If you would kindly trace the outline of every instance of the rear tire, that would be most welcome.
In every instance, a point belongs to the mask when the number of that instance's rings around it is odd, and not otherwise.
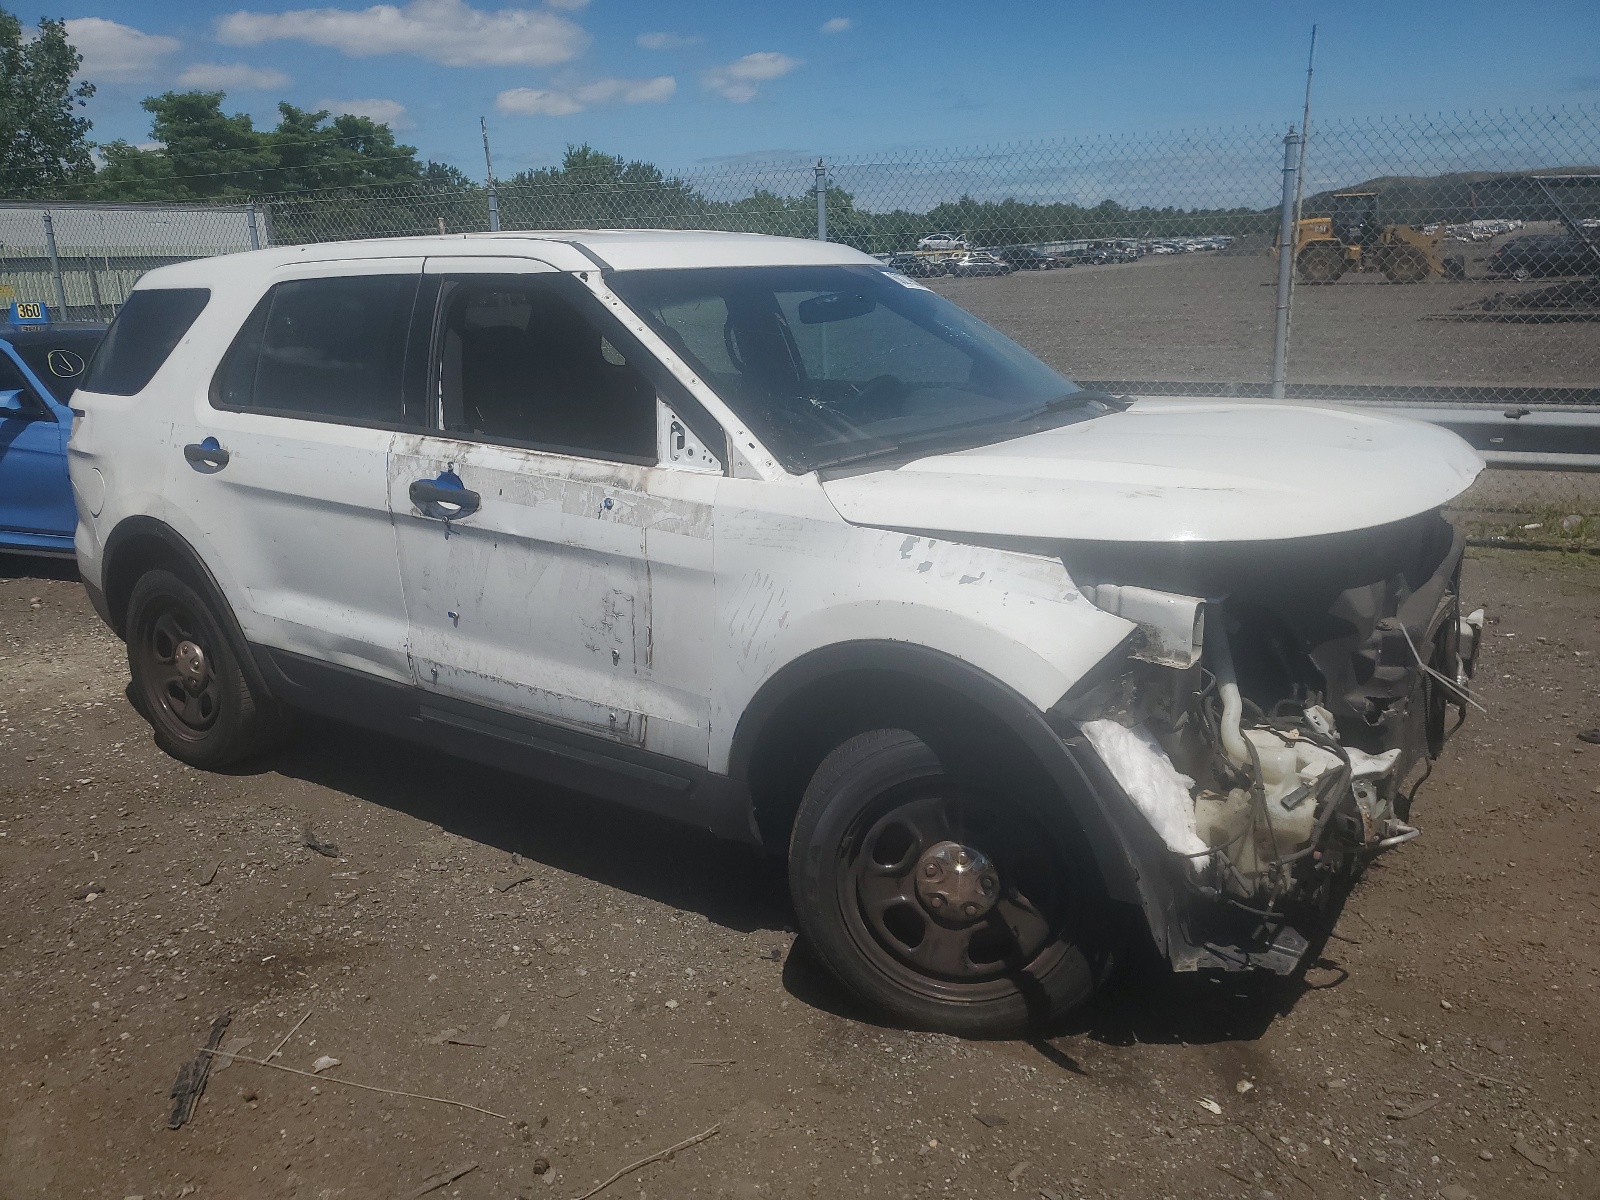
[[[259,753],[282,739],[290,728],[287,716],[273,700],[252,687],[214,609],[189,582],[172,572],[158,569],[141,576],[131,592],[127,608],[126,639],[134,705],[151,725],[156,743],[171,756],[197,768],[213,769]]]
[[[1069,824],[1010,796],[974,789],[947,774],[928,745],[906,730],[880,729],[853,737],[836,748],[819,766],[803,798],[791,837],[790,887],[799,927],[823,963],[854,995],[902,1024],[972,1037],[1007,1035],[1056,1019],[1089,999],[1109,971],[1102,890],[1092,865]]]

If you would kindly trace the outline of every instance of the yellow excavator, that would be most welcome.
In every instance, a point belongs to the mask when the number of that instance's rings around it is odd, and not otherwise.
[[[1438,276],[1458,277],[1463,271],[1460,259],[1446,259],[1440,254],[1448,233],[1442,221],[1431,234],[1408,225],[1378,223],[1378,192],[1343,192],[1332,195],[1331,215],[1301,219],[1296,230],[1295,263],[1300,280],[1310,283],[1332,283],[1348,272],[1380,271],[1391,283],[1414,283]]]

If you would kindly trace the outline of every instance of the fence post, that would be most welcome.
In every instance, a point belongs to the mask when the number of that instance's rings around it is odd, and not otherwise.
[[[816,240],[827,241],[827,171],[823,159],[819,157],[815,169],[816,229]]]
[[[1276,312],[1271,387],[1272,399],[1285,398],[1287,353],[1296,234],[1294,219],[1300,137],[1292,124],[1284,140],[1285,150],[1278,250],[1278,274],[1276,292]]]
[[[98,280],[92,260],[92,256],[86,253],[83,259],[94,308],[96,320],[104,320],[103,302]]]
[[[247,221],[250,250],[261,250],[261,243],[256,206],[252,202],[247,209]]]
[[[54,282],[57,306],[61,319],[65,320],[67,315],[67,302],[62,271],[51,212],[47,209],[42,212],[45,236]]]

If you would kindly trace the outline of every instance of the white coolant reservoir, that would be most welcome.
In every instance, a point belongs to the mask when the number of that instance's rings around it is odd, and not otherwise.
[[[1339,757],[1303,739],[1286,740],[1271,730],[1244,730],[1244,735],[1254,748],[1260,767],[1268,817],[1280,854],[1302,848],[1310,839],[1315,822],[1315,782],[1329,770],[1340,765]]]
[[[1270,730],[1242,730],[1259,761],[1267,821],[1259,821],[1249,790],[1234,788],[1227,793],[1201,792],[1195,804],[1196,830],[1209,847],[1225,850],[1235,869],[1248,880],[1272,860],[1305,848],[1311,838],[1316,818],[1315,790],[1319,779],[1342,763],[1336,755],[1300,738],[1286,739]]]

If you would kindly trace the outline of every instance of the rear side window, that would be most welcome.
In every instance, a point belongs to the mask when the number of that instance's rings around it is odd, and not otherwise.
[[[91,364],[83,386],[86,391],[129,396],[142,392],[209,301],[210,290],[201,288],[135,290],[120,308]]]
[[[301,279],[275,285],[258,305],[235,339],[213,382],[212,401],[217,407],[258,411],[359,424],[403,424],[403,381],[406,345],[419,278],[418,274]]]
[[[97,334],[59,336],[54,341],[41,341],[14,345],[18,354],[59,403],[65,404],[82,381],[86,368],[86,362],[91,359],[102,337]]]

